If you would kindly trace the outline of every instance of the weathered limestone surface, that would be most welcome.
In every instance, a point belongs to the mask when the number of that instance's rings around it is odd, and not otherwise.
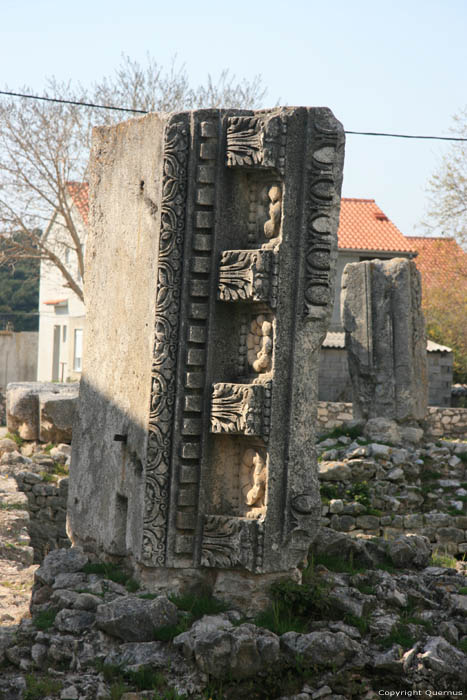
[[[425,329],[421,306],[421,287],[420,276],[413,261],[398,258],[387,261],[375,260],[349,264],[345,267],[342,282],[343,322],[346,333],[346,342],[353,392],[353,410],[354,418],[374,419],[383,418],[401,423],[423,421],[427,412],[427,374]]]
[[[44,442],[71,443],[71,434],[78,393],[78,383],[29,382],[8,383],[7,390],[7,427],[10,432],[17,433],[23,440],[40,440]]]
[[[318,356],[331,310],[344,146],[343,128],[327,108],[281,108],[262,112],[213,110],[174,114],[154,114],[95,132],[91,163],[91,231],[87,245],[87,327],[79,409],[74,427],[69,499],[69,530],[73,541],[100,554],[126,556],[146,581],[152,578],[155,583],[201,568],[212,582],[219,568],[251,575],[293,570],[303,560],[318,525],[320,510],[314,442],[316,414]]]

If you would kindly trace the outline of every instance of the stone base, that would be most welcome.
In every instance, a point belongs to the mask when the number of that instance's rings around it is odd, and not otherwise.
[[[152,593],[177,593],[210,594],[239,610],[248,617],[252,617],[266,608],[271,604],[270,587],[276,581],[286,578],[301,583],[301,572],[297,569],[281,572],[257,575],[248,572],[235,570],[183,569],[169,568],[154,569],[140,568],[135,574],[140,583]]]

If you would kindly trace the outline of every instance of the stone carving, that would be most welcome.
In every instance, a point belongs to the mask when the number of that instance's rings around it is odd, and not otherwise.
[[[271,287],[270,281],[272,270],[273,253],[269,251],[258,250],[254,251],[234,250],[226,250],[221,255],[219,273],[218,298],[223,301],[268,301]]]
[[[255,567],[257,533],[258,521],[250,521],[240,518],[212,515],[206,515],[204,523],[201,560],[202,566],[211,567],[233,568],[240,567],[253,571]]]
[[[282,188],[276,185],[269,188],[268,195],[271,203],[269,207],[269,220],[264,223],[264,230],[265,236],[269,239],[277,237],[279,234],[280,229],[282,205],[281,201],[282,197]]]
[[[249,363],[257,373],[269,372],[272,367],[273,329],[272,323],[264,315],[260,315],[252,320],[250,326],[250,330],[246,339],[247,347],[247,358]]]
[[[243,501],[249,508],[246,514],[246,518],[256,518],[264,516],[266,512],[267,467],[264,459],[258,451],[250,448],[244,452],[240,469],[240,484]]]
[[[184,124],[175,122],[168,128],[164,153],[163,176],[163,192],[161,208],[161,228],[157,278],[156,307],[156,322],[153,351],[151,399],[149,422],[148,455],[146,467],[146,487],[143,541],[143,558],[155,565],[162,566],[165,562],[165,547],[167,507],[171,452],[171,436],[173,428],[173,407],[175,392],[175,377],[178,336],[178,311],[180,300],[181,263],[183,246],[184,216],[188,138]]]
[[[222,571],[205,571],[203,567],[232,568],[230,579],[256,584],[247,572],[274,575],[292,571],[303,562],[317,528],[316,505],[319,494],[313,445],[316,408],[316,378],[320,347],[327,328],[339,210],[339,190],[343,156],[343,129],[328,109],[302,107],[257,111],[203,110],[170,115],[150,114],[122,125],[95,130],[90,170],[93,207],[87,248],[88,338],[74,437],[68,511],[72,541],[102,556],[121,555],[136,575],[158,590],[223,577]],[[102,354],[102,343],[112,338],[112,352]]]
[[[342,175],[337,165],[339,161],[338,149],[342,146],[338,128],[327,121],[316,119],[313,124],[311,141],[313,145],[309,169],[306,194],[307,227],[306,254],[306,284],[304,296],[304,311],[307,316],[320,318],[331,302],[333,293],[331,272],[332,262],[336,247],[333,232],[336,226],[334,201],[336,191],[340,191]]]
[[[399,422],[424,420],[427,410],[427,376],[425,326],[421,306],[421,288],[420,275],[413,261],[395,258],[387,261],[375,260],[349,264],[345,267],[342,282],[342,306],[350,373],[352,384],[354,417],[367,419],[384,418]]]
[[[228,120],[227,133],[227,165],[231,167],[234,166],[249,166],[262,163],[262,148],[261,135],[258,128],[260,123],[257,117],[233,117]]]
[[[262,429],[263,385],[254,385],[219,383],[213,385],[211,409],[211,433],[232,433],[256,436],[261,435]]]

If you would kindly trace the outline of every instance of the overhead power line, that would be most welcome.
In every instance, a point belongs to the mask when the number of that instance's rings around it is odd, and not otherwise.
[[[93,103],[81,102],[70,100],[25,94],[6,91],[0,91],[0,95],[24,98],[85,107],[92,108],[128,112],[142,114],[149,114],[148,110],[145,110],[107,105],[102,105]],[[434,136],[432,135],[417,135],[401,134],[382,132],[356,131],[350,130],[345,130],[346,134],[354,135],[373,136],[412,139],[435,140],[449,141],[466,142],[467,138],[461,137]]]

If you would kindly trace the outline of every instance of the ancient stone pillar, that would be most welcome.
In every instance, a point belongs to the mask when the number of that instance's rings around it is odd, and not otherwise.
[[[425,325],[421,307],[421,281],[415,263],[406,259],[396,258],[385,261],[376,260],[348,264],[344,270],[342,282],[342,296],[343,322],[346,333],[346,345],[353,392],[353,408],[354,418],[374,419],[384,418],[401,423],[420,422],[426,417],[428,396]]]
[[[314,446],[318,356],[331,311],[344,147],[343,128],[327,108],[284,108],[266,111],[205,111],[151,115],[95,131],[91,160],[91,230],[87,244],[86,289],[87,322],[78,418],[74,428],[69,503],[69,530],[73,541],[99,553],[125,556],[144,578],[183,577],[183,572],[231,570],[254,574],[292,570],[303,560],[319,523],[320,509]]]

